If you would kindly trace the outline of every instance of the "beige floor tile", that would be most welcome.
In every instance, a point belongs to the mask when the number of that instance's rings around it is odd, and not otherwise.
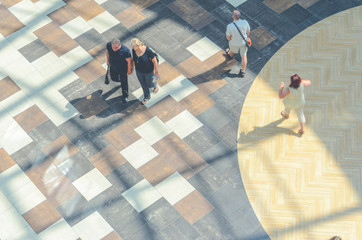
[[[23,23],[19,21],[19,19],[14,16],[5,6],[0,5],[0,34],[1,34],[5,37],[15,32],[23,27],[24,27]]]
[[[43,148],[42,150],[45,154],[53,159],[53,164],[57,165],[68,159],[71,156],[78,152],[78,148],[65,136],[62,136]]]
[[[6,77],[1,80],[0,81],[0,102],[6,98],[19,91],[20,91],[20,89],[13,80],[9,77]]]
[[[94,1],[90,1],[88,2],[77,8],[76,7],[76,12],[83,18],[87,21],[91,19],[92,19],[105,11],[99,4]]]
[[[152,113],[164,122],[168,121],[180,113],[186,109],[184,108],[182,104],[175,101],[172,97],[168,96],[151,107],[149,109]]]
[[[98,61],[94,60],[91,61],[85,64],[79,68],[73,71],[75,71],[75,72],[84,82],[88,84],[92,82],[102,76],[106,74],[106,70]]]
[[[124,163],[126,163],[126,159],[120,154],[118,150],[112,146],[109,146],[104,149],[90,158],[89,159],[98,170],[105,176],[107,175],[115,169],[122,165]]]
[[[48,15],[53,21],[54,22],[60,26],[72,20],[78,16],[77,14],[70,6],[66,5],[61,8],[58,9]]]
[[[154,186],[156,185],[171,175],[176,171],[173,166],[169,160],[163,157],[158,156],[141,167],[137,170]]]
[[[23,216],[28,223],[36,233],[40,233],[41,232],[62,218],[61,217],[60,215],[53,205],[47,200],[46,200],[41,203],[29,211],[24,214]]]
[[[14,117],[15,120],[24,130],[28,132],[34,128],[49,120],[43,112],[35,105],[34,105],[23,112]]]
[[[1,161],[0,168],[0,174],[5,171],[11,167],[16,164],[15,162],[7,153],[3,148],[0,148],[0,157]]]
[[[125,27],[129,28],[136,24],[140,22],[147,17],[135,7],[132,6],[124,10],[115,16]]]
[[[197,90],[179,102],[189,111],[189,112],[195,116],[197,116],[215,104],[215,102],[210,98],[201,90]]]
[[[187,196],[175,204],[174,206],[179,213],[191,224],[192,224],[199,220],[213,209],[213,207],[199,192],[195,190]]]
[[[59,26],[54,23],[50,23],[35,31],[34,34],[51,50],[58,56],[61,56],[78,46],[78,44],[65,33]]]

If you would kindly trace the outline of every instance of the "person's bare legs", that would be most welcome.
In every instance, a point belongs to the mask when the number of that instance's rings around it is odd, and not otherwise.
[[[289,114],[286,114],[284,110],[282,112],[281,110],[281,115],[286,119],[290,118],[289,117]]]
[[[242,66],[241,71],[245,73],[246,68],[247,64],[247,57],[248,56],[244,55],[240,58],[242,59],[241,66],[241,68]]]
[[[305,123],[304,122],[300,122],[301,130],[300,128],[298,132],[301,134],[304,134],[305,132],[304,127]]]

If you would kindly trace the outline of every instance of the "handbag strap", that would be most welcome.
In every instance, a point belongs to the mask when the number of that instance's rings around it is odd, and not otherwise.
[[[248,45],[246,40],[241,32],[235,22],[233,22],[233,23],[240,34],[246,44],[247,45]]]

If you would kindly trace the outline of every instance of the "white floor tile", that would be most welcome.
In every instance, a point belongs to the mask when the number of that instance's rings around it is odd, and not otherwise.
[[[24,92],[20,91],[19,91],[0,102],[0,111],[4,111],[8,113],[10,115],[9,116],[13,117],[17,115],[32,106],[32,103]]]
[[[0,239],[5,239],[3,240],[9,239],[14,236],[20,232],[25,228],[29,226],[22,216],[14,209],[16,208],[11,208],[6,211],[0,214]]]
[[[144,105],[148,108],[155,104],[161,100],[169,95],[168,92],[164,91],[162,87],[159,86],[159,90],[156,94],[151,91],[151,99]],[[135,97],[141,101],[144,99],[143,91],[142,88],[140,88],[131,93],[135,96]]]
[[[25,58],[24,57],[16,48],[12,47],[6,39],[2,39],[4,40],[0,40],[0,67],[4,70],[5,70],[4,67],[12,63],[21,58]]]
[[[154,117],[134,130],[150,145],[152,145],[173,131],[164,123],[157,117]]]
[[[166,91],[178,102],[184,98],[191,94],[199,88],[197,87],[185,77],[182,75],[163,86],[163,89]]]
[[[21,215],[25,213],[45,200],[46,200],[45,196],[41,193],[39,189],[30,181],[28,183],[16,191],[11,194],[8,198],[9,200]]]
[[[206,37],[205,37],[188,47],[187,48],[190,52],[202,61],[206,60],[207,59],[215,54],[221,50],[221,48],[211,41]]]
[[[166,125],[169,127],[182,139],[184,138],[198,129],[203,125],[201,122],[190,113],[186,110],[185,110],[167,122],[166,121]]]
[[[52,22],[52,21],[48,16],[44,14],[39,11],[39,12],[36,13],[32,15],[30,15],[22,20],[23,24],[33,32]]]
[[[10,155],[32,142],[32,140],[28,134],[21,128],[15,120],[11,119],[7,119],[7,128],[5,129],[0,130],[0,144],[6,151],[9,155]],[[0,124],[2,124],[1,120]]]
[[[62,104],[63,101],[67,101],[65,97],[56,90],[53,88],[49,86],[49,87],[36,91],[37,89],[29,93],[29,99],[32,103],[37,105],[40,109],[44,111],[49,108],[50,108],[55,105]]]
[[[74,106],[68,102],[69,101],[65,99],[55,104],[57,105],[53,105],[50,107],[42,110],[47,117],[57,126],[58,126],[69,120],[71,118],[78,114],[79,114],[78,110],[74,108]]]
[[[79,237],[75,232],[64,219],[61,219],[40,233],[38,235],[39,239],[42,240],[56,240],[60,239],[65,240],[75,240],[79,238]]]
[[[32,15],[40,12],[40,9],[30,0],[23,0],[19,2],[7,9],[21,21],[28,17],[30,15]]]
[[[247,1],[248,0],[227,0],[225,1],[229,2],[232,6],[237,7],[243,3]]]
[[[54,89],[59,90],[75,81],[75,80],[79,79],[79,76],[74,73],[73,71],[66,69],[67,70],[59,69],[58,70],[47,76],[45,78],[47,81]]]
[[[102,33],[108,30],[116,25],[120,23],[116,18],[109,13],[109,12],[106,11],[102,13],[87,22],[94,28],[94,29],[100,33]]]
[[[172,205],[173,205],[186,196],[196,189],[181,175],[177,172],[175,172],[175,173],[157,185],[155,187],[158,192],[160,192],[163,197]]]
[[[109,0],[94,0],[100,5],[108,1]]]
[[[8,197],[16,191],[20,189],[24,186],[31,182],[30,180],[20,168],[18,165],[13,165],[13,166],[9,168],[0,174],[0,187],[3,193]]]
[[[62,0],[41,0],[37,1],[33,4],[35,5],[41,10],[39,11],[45,15],[47,15],[52,12],[66,5]]]
[[[51,75],[58,74],[58,75],[70,70],[69,66],[64,63],[54,52],[50,52],[30,63],[45,77],[47,77]]]
[[[95,168],[73,182],[73,184],[84,197],[89,201],[102,192],[111,186],[111,183],[100,173],[98,169]]]
[[[158,153],[143,139],[139,139],[139,140],[129,146],[120,152],[128,161],[133,167],[137,169],[158,155]]]
[[[122,194],[125,199],[139,212],[143,211],[145,209],[151,205],[162,197],[160,193],[145,179],[144,179],[126,191]]]
[[[0,214],[13,207],[9,200],[8,199],[2,191],[0,189]]]
[[[97,240],[101,239],[108,234],[113,231],[113,229],[103,218],[97,211],[73,226],[74,231],[78,234],[81,239],[92,240]]]
[[[17,49],[19,49],[38,39],[36,35],[26,27],[24,27],[19,30],[13,33],[9,36],[7,38],[8,41],[11,46]]]
[[[61,26],[61,27],[64,31],[66,33],[73,39],[92,29],[92,26],[86,21],[81,17],[79,16],[77,17]]]
[[[60,57],[61,60],[72,70],[74,70],[88,62],[92,60],[93,58],[89,55],[87,51],[86,51],[80,46],[78,46]]]
[[[18,232],[9,239],[10,240],[29,240],[38,239],[38,237],[36,233],[34,231],[30,226],[28,226],[22,229],[22,230]]]

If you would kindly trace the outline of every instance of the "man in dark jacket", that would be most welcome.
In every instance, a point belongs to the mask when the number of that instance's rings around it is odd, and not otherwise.
[[[112,80],[116,82],[121,82],[122,92],[122,101],[127,103],[128,99],[128,75],[132,73],[133,69],[131,65],[131,55],[130,51],[126,46],[122,45],[119,39],[113,39],[112,42],[108,42],[106,48],[107,61],[107,65],[110,66],[110,72]]]

